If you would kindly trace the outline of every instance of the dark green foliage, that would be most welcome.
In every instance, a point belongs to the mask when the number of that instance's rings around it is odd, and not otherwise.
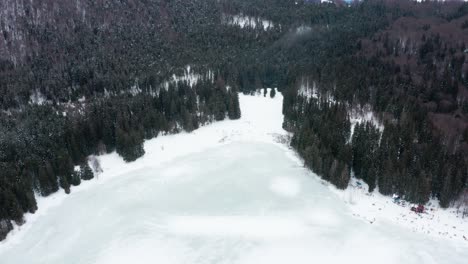
[[[353,167],[356,177],[361,178],[369,185],[369,192],[371,192],[375,189],[377,177],[379,172],[377,155],[379,147],[380,133],[377,128],[374,127],[372,123],[368,122],[363,124],[359,123],[355,126],[352,139],[353,163]]]
[[[4,219],[2,220],[0,220],[0,240],[2,240],[7,236],[8,232],[12,230],[13,228],[13,226],[10,220]]]
[[[310,102],[298,101],[298,108],[295,116],[300,116],[300,120],[297,120],[300,129],[295,133],[291,143],[298,151],[305,160],[305,165],[324,178],[334,184],[339,188],[343,189],[347,187],[350,177],[351,151],[350,147],[347,143],[349,136],[350,124],[344,107],[326,102],[321,102],[317,100],[311,100]]]
[[[70,184],[74,186],[77,186],[81,184],[81,180],[80,173],[81,175],[80,171],[73,171],[71,175],[71,177],[69,181]]]
[[[80,175],[82,180],[90,180],[94,178],[94,174],[87,162],[84,162],[80,167]]]
[[[143,140],[155,137],[162,133],[175,133],[182,130],[191,131],[206,123],[223,119],[227,116],[232,119],[240,118],[238,94],[234,89],[228,91],[225,86],[217,86],[214,82],[202,80],[192,87],[183,82],[173,84],[167,89],[161,89],[158,94],[140,94],[133,96],[121,95],[89,101],[86,107],[77,111],[68,111],[66,116],[61,114],[65,109],[48,105],[40,106],[32,106],[11,116],[3,115],[0,121],[0,163],[4,168],[5,175],[0,175],[5,183],[1,185],[0,192],[6,196],[3,201],[7,204],[2,208],[8,208],[0,218],[21,221],[23,212],[34,212],[36,208],[33,189],[45,197],[61,188],[69,194],[71,185],[75,186],[80,184],[82,180],[91,180],[94,176],[86,161],[87,155],[107,153],[116,150],[128,163],[144,155]],[[80,171],[74,171],[74,164],[82,164]]]
[[[69,194],[70,192],[70,184],[66,176],[60,175],[58,177],[60,187],[65,190],[65,193]]]
[[[324,178],[341,188],[346,188],[346,181],[340,182],[336,172],[345,167],[367,183],[371,192],[376,188],[383,194],[397,193],[414,202],[423,203],[432,197],[438,198],[443,206],[449,206],[467,186],[467,144],[465,138],[467,120],[465,99],[460,98],[461,89],[468,89],[467,75],[462,75],[464,57],[460,51],[464,51],[466,44],[456,45],[449,39],[444,39],[434,26],[422,24],[423,38],[418,41],[418,54],[412,54],[390,38],[391,34],[398,35],[398,27],[391,23],[403,13],[415,19],[440,16],[440,14],[419,12],[418,8],[404,11],[389,5],[374,5],[369,1],[360,6],[361,16],[369,16],[368,22],[355,20],[350,12],[344,25],[339,20],[319,37],[308,39],[302,46],[311,48],[307,54],[313,59],[308,62],[305,56],[294,58],[295,63],[304,62],[306,70],[296,72],[284,93],[283,113],[285,117],[283,127],[294,133],[292,145],[304,159],[306,165]],[[383,134],[368,122],[356,125],[353,136],[348,143],[340,133],[349,132],[345,121],[340,120],[338,112],[346,113],[358,110],[364,105],[369,106],[385,126]],[[304,78],[316,83],[318,98],[307,98],[298,92],[304,84]],[[448,19],[458,18],[467,15],[465,3],[459,9],[446,9],[454,11]],[[452,28],[459,38],[463,38],[457,23],[445,25]],[[381,12],[396,16],[373,17]],[[290,48],[298,51],[301,45],[297,44]],[[331,104],[323,103],[329,101],[329,96],[336,102]],[[384,28],[386,24],[392,25],[387,33]],[[374,32],[381,26],[383,34]]]
[[[462,23],[461,28],[464,29],[468,28],[468,20],[466,20]]]
[[[229,100],[228,107],[228,117],[233,120],[238,119],[241,117],[241,112],[240,108],[239,101],[238,93],[234,91],[233,93],[232,91],[228,99]]]
[[[119,155],[123,157],[124,160],[128,162],[134,161],[139,157],[143,156],[144,152],[143,145],[143,138],[138,131],[132,132],[128,132],[120,128],[116,128],[116,150]]]
[[[274,89],[273,87],[270,91],[270,97],[273,98],[275,97],[276,93],[275,87]]]
[[[12,192],[8,190],[5,190],[0,193],[0,202],[1,200],[0,206],[1,210],[0,213],[3,217],[7,217],[8,216],[12,218],[10,219],[17,221],[17,222],[21,222],[23,218],[23,216],[22,218],[23,212],[17,200]]]

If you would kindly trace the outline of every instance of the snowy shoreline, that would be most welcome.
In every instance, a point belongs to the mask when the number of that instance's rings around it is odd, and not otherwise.
[[[293,149],[288,146],[290,134],[282,129],[283,116],[282,111],[282,96],[279,92],[275,98],[265,97],[259,93],[254,96],[239,95],[242,114],[241,120],[228,120],[215,123],[198,129],[190,133],[181,133],[173,135],[165,135],[146,141],[144,145],[146,153],[143,157],[132,163],[126,163],[115,153],[96,157],[99,162],[103,172],[97,173],[95,178],[90,181],[85,181],[79,186],[72,188],[72,192],[68,195],[62,190],[48,197],[37,197],[38,209],[35,214],[25,214],[26,223],[21,226],[17,226],[10,232],[5,240],[0,242],[0,253],[6,248],[21,242],[22,238],[37,219],[46,214],[51,209],[59,205],[67,198],[92,189],[116,177],[140,170],[153,168],[177,158],[193,154],[234,142],[261,142],[275,145],[283,150],[289,158],[302,167],[303,162]],[[350,186],[345,191],[339,190],[310,171],[311,176],[315,177],[346,203],[350,214],[370,224],[377,225],[387,222],[396,224],[407,228],[409,232],[416,232],[457,242],[464,246],[468,246],[468,218],[462,219],[455,214],[453,208],[443,209],[437,206],[429,207],[428,214],[418,214],[411,212],[409,206],[403,207],[392,202],[392,198],[380,195],[376,190],[369,195],[365,185],[358,186],[355,179],[351,180]],[[283,188],[279,182],[277,187],[288,193],[287,186]]]
[[[438,201],[432,200],[425,206],[426,209],[424,213],[414,213],[411,209],[412,204],[407,202],[402,205],[394,203],[392,197],[386,196],[379,193],[377,189],[369,194],[367,185],[362,180],[355,178],[351,178],[348,188],[344,190],[340,190],[314,173],[310,173],[326,186],[335,194],[343,200],[354,217],[371,224],[378,225],[387,222],[392,223],[407,228],[409,232],[413,232],[422,233],[431,237],[448,239],[457,242],[464,246],[468,246],[468,217],[462,218],[461,212],[458,212],[456,208],[442,208],[438,205]],[[288,156],[300,165],[304,164],[302,158],[292,149],[283,144],[279,146],[287,151]]]
[[[398,204],[393,202],[393,198],[380,194],[377,189],[370,193],[367,192],[367,185],[356,178],[352,178],[349,186],[345,191],[331,187],[331,189],[347,203],[354,216],[370,223],[378,225],[382,222],[390,222],[395,223],[406,228],[411,232],[419,232],[434,237],[444,238],[459,242],[468,246],[468,217],[462,217],[462,213],[458,212],[456,208],[450,208],[444,209],[439,206],[437,200],[431,200],[426,204],[424,213],[418,213],[411,211],[411,207],[416,205],[406,202]]]

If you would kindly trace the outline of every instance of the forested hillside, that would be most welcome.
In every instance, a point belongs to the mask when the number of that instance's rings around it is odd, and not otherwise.
[[[175,133],[182,130],[191,131],[202,125],[227,118],[236,119],[240,117],[236,85],[229,86],[224,72],[217,69],[220,61],[215,57],[224,44],[229,45],[230,37],[218,38],[213,32],[226,31],[236,37],[235,29],[221,24],[221,11],[214,8],[209,1],[18,1],[9,0],[0,2],[2,31],[0,48],[0,239],[11,229],[10,219],[22,224],[24,213],[37,210],[35,194],[46,196],[61,188],[70,193],[70,186],[94,178],[86,160],[89,155],[116,151],[127,161],[133,161],[144,154],[143,141],[163,133]],[[241,43],[233,41],[232,52],[239,52],[247,41]]]
[[[467,190],[468,110],[468,4],[460,2],[369,1],[347,4],[341,1],[330,3],[302,0],[122,0],[118,1],[52,0],[5,0],[0,3],[0,178],[0,240],[11,228],[10,219],[22,224],[24,213],[36,211],[35,195],[48,195],[62,188],[68,193],[71,186],[93,177],[87,161],[89,155],[116,151],[127,161],[131,162],[144,154],[143,141],[161,134],[193,130],[202,125],[227,118],[235,119],[241,116],[237,92],[249,92],[262,87],[277,87],[285,96],[283,108],[285,129],[294,133],[292,144],[311,169],[340,188],[346,188],[352,173],[384,194],[398,193],[415,202],[425,202],[431,197],[438,198],[443,206],[448,206]]]
[[[467,120],[468,57],[468,5],[456,2],[444,3],[429,2],[418,4],[411,2],[397,1],[385,3],[371,13],[381,15],[374,17],[376,22],[348,19],[336,25],[336,29],[329,27],[323,39],[334,39],[331,43],[317,40],[325,46],[321,48],[324,55],[315,56],[327,62],[317,64],[311,63],[311,69],[307,70],[287,89],[284,110],[286,116],[285,127],[295,133],[292,144],[301,154],[307,165],[340,188],[346,188],[351,172],[368,183],[370,192],[376,188],[383,194],[400,194],[412,202],[425,203],[430,197],[438,198],[442,206],[448,206],[467,190]],[[383,25],[377,30],[370,25]],[[360,28],[367,29],[359,33]]]

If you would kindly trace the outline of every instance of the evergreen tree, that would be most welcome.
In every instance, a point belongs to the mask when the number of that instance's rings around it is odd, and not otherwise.
[[[273,98],[275,97],[276,93],[276,92],[275,88],[271,88],[270,93],[270,97]]]
[[[94,178],[94,176],[93,172],[90,167],[88,163],[86,162],[80,166],[80,173],[81,179],[87,181],[85,180],[90,180]]]
[[[80,185],[81,181],[81,168],[80,171],[74,171],[72,172],[70,181],[69,181],[71,185],[76,186]]]
[[[235,92],[232,92],[229,98],[228,111],[228,115],[229,119],[239,119],[241,116],[241,112],[239,104],[239,100],[238,93],[234,91]]]

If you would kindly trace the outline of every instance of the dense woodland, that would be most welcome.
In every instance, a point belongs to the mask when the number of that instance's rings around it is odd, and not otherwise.
[[[312,66],[308,73],[297,80],[295,85],[288,88],[284,105],[285,127],[295,133],[292,143],[304,159],[307,166],[340,188],[346,188],[352,173],[366,182],[372,192],[376,187],[383,194],[398,194],[413,202],[424,203],[431,198],[437,198],[443,206],[448,206],[467,190],[467,113],[468,64],[466,60],[468,37],[467,23],[468,19],[468,5],[459,3],[433,3],[411,4],[400,2],[383,5],[382,17],[376,20],[384,26],[374,32],[370,27],[367,33],[359,32],[360,25],[351,24],[352,19],[346,20],[349,36],[355,30],[351,43],[345,34],[337,34],[342,29],[326,33],[341,39],[338,43],[348,43],[345,52],[325,45],[327,62]],[[352,137],[350,133],[351,122],[349,113],[366,107],[371,109],[384,127],[382,132],[374,122],[363,122],[355,124]],[[303,77],[316,84],[316,97],[304,96]],[[392,13],[392,19],[384,18]]]
[[[426,2],[379,0],[347,4],[340,1],[330,3],[302,0],[119,0],[77,0],[55,1],[3,0],[0,6],[0,71],[0,240],[12,228],[11,221],[22,224],[23,214],[37,210],[35,199],[37,195],[47,196],[61,188],[70,193],[70,186],[94,178],[87,156],[117,151],[128,163],[144,155],[143,141],[161,134],[195,130],[200,126],[227,118],[240,118],[238,92],[248,93],[261,87],[277,87],[284,95],[284,128],[294,133],[291,144],[303,158],[306,166],[339,188],[346,188],[352,175],[369,184],[369,191],[376,189],[384,194],[398,193],[410,201],[422,203],[437,197],[443,206],[449,206],[467,191],[468,105],[468,2]],[[379,122],[354,122],[350,112],[371,111]],[[250,21],[241,28],[239,18]]]

